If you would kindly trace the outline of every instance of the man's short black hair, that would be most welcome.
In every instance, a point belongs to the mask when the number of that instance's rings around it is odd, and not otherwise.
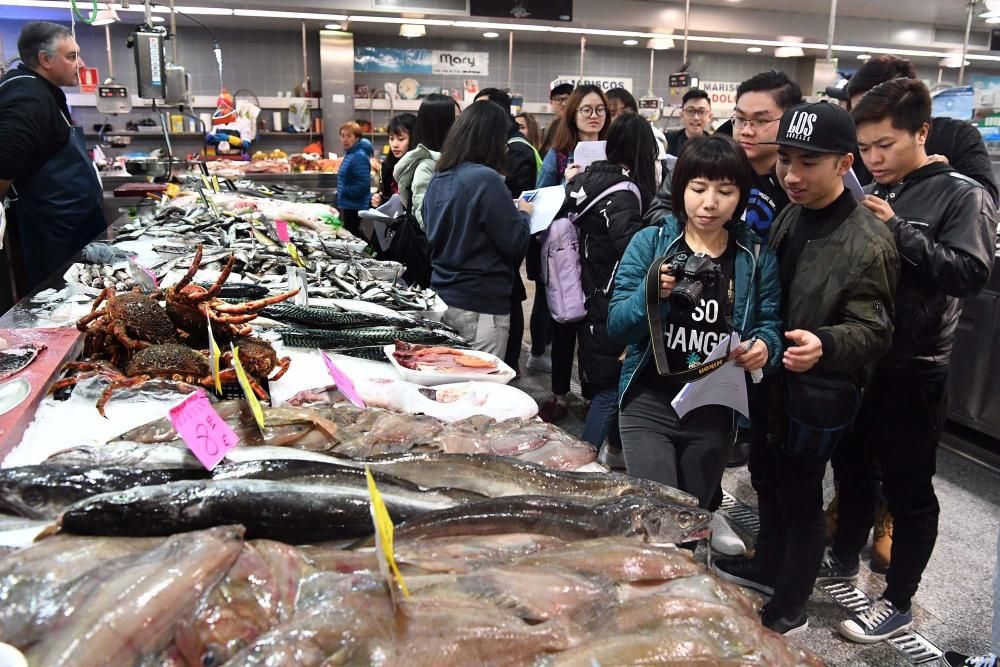
[[[697,88],[691,88],[682,98],[682,107],[692,100],[699,99],[705,99],[711,107],[711,102],[709,94],[705,91]]]
[[[18,49],[19,57],[26,66],[34,68],[39,66],[38,53],[44,51],[50,58],[55,56],[58,43],[65,38],[72,37],[70,29],[62,25],[46,21],[33,21],[26,24],[22,30],[18,40]]]
[[[614,99],[620,101],[628,112],[638,113],[638,108],[636,100],[632,94],[628,90],[618,87],[620,88],[612,88],[606,92],[606,96],[609,100]]]
[[[859,67],[857,71],[850,78],[845,89],[849,97],[864,93],[881,83],[898,78],[917,78],[915,70],[910,61],[890,55],[879,55],[871,58]]]
[[[564,83],[556,86],[551,89],[550,94],[550,100],[558,96],[571,94],[573,92],[574,86],[568,83]]]
[[[506,92],[497,88],[486,88],[479,91],[475,97],[475,101],[486,99],[497,104],[509,113],[511,108],[511,96]]]
[[[777,106],[785,111],[803,102],[802,92],[798,84],[791,80],[785,72],[774,70],[759,73],[742,82],[737,89],[736,99],[737,103],[744,94],[752,92],[766,92],[771,94]]]
[[[889,117],[893,128],[915,134],[926,124],[930,125],[932,104],[929,90],[921,80],[910,78],[898,78],[880,84],[869,90],[854,107],[851,113],[856,125],[864,123],[878,123]]]

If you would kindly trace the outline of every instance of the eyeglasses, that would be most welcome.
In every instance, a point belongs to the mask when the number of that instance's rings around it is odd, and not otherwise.
[[[586,117],[605,116],[607,112],[607,107],[602,105],[597,107],[583,106],[578,108],[578,114]]]
[[[770,119],[748,119],[740,116],[734,115],[730,119],[735,129],[740,129],[748,125],[755,131],[758,131],[776,122],[780,121],[780,118]]]
[[[568,100],[569,96],[567,95],[565,96],[559,96],[550,98],[550,103],[554,105],[561,106],[565,105]]]
[[[693,107],[688,107],[683,109],[683,113],[688,116],[701,118],[707,115],[710,110],[708,109]]]

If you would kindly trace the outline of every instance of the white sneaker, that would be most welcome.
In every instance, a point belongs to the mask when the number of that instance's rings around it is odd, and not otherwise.
[[[551,372],[552,368],[551,355],[550,351],[546,349],[546,352],[541,355],[529,355],[526,365],[527,369],[530,370],[540,372]]]
[[[711,535],[711,549],[727,556],[743,556],[746,552],[746,547],[744,542],[733,530],[729,524],[726,515],[721,511],[717,511],[713,513],[710,523]]]

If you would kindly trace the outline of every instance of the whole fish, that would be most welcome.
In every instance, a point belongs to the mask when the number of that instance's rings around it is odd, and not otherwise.
[[[111,442],[103,445],[83,445],[62,450],[51,455],[45,460],[44,464],[56,464],[98,467],[128,467],[144,469],[177,468],[204,468],[203,464],[185,447],[172,444],[146,444],[127,442]]]
[[[397,340],[413,343],[457,345],[467,347],[469,343],[459,336],[440,330],[431,330],[423,327],[407,328],[383,326],[359,328],[341,331],[303,328],[280,329],[279,331],[286,346],[294,347],[323,348],[321,349],[392,344]]]
[[[644,585],[697,575],[704,572],[703,566],[695,560],[690,551],[672,547],[660,547],[643,543],[638,538],[624,539],[616,537],[577,541],[553,546],[533,553],[516,556],[510,562],[515,565],[545,568],[560,568],[608,579],[621,583],[640,583]]]
[[[493,498],[526,495],[548,496],[581,502],[594,502],[618,496],[632,495],[649,496],[684,505],[697,506],[697,498],[666,485],[617,473],[589,473],[554,470],[540,465],[506,457],[432,452],[423,452],[380,457],[360,461],[338,460],[339,464],[359,467],[368,466],[375,470],[401,477],[426,488],[439,487],[461,488]]]
[[[123,490],[139,486],[156,485],[178,480],[206,478],[210,475],[206,470],[193,468],[164,468],[149,470],[119,467],[114,468],[51,464],[8,468],[0,470],[0,512],[35,519],[45,519],[54,518],[70,505],[82,499],[102,493]]]
[[[489,535],[514,532],[535,533],[570,540],[588,539],[600,537],[640,535],[652,543],[678,543],[706,537],[710,513],[694,507],[684,506],[654,498],[635,496],[623,496],[591,505],[544,496],[511,496],[472,503],[425,514],[396,526],[395,538],[398,542],[433,537],[464,535]]]
[[[261,310],[261,315],[273,320],[322,329],[344,329],[383,326],[397,326],[402,327],[419,326],[414,320],[402,315],[389,316],[379,313],[346,312],[327,306],[300,306],[289,304],[277,304]]]
[[[239,524],[246,526],[247,537],[279,540],[294,544],[358,537],[372,533],[372,523],[368,487],[344,483],[301,483],[253,479],[229,479],[225,480],[183,481],[99,495],[79,502],[61,515],[59,522],[64,531],[75,534],[147,536],[165,535],[223,524]],[[400,488],[388,487],[380,490],[391,517],[398,522],[429,512],[454,506],[457,502],[441,492],[415,492]]]
[[[192,614],[200,597],[215,585],[234,563],[242,548],[242,529],[237,526],[222,526],[195,533],[173,536],[158,547],[143,554],[124,567],[75,609],[63,629],[48,634],[27,653],[29,664],[50,666],[71,665],[78,667],[109,667],[134,665],[144,656],[155,654],[165,647],[173,637],[177,621]]]

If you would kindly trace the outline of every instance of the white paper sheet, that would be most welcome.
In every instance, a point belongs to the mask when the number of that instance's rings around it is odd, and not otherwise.
[[[535,234],[545,230],[549,227],[565,201],[565,191],[563,186],[552,186],[522,193],[522,199],[527,195],[532,198],[528,199],[534,207],[530,222],[530,233]]]
[[[682,418],[693,409],[707,405],[721,405],[729,407],[749,418],[748,401],[745,371],[732,360],[726,362],[723,366],[698,381],[686,384],[671,402],[678,416]],[[723,337],[704,363],[728,356],[729,352],[741,344],[738,334],[734,333],[730,336]]]
[[[861,201],[865,200],[865,193],[862,186],[859,181],[856,174],[852,168],[843,177],[843,182],[845,186],[853,195],[856,200]]]
[[[606,158],[606,141],[582,141],[577,144],[574,150],[573,157],[573,163],[579,165],[582,171],[594,162],[608,159]]]

